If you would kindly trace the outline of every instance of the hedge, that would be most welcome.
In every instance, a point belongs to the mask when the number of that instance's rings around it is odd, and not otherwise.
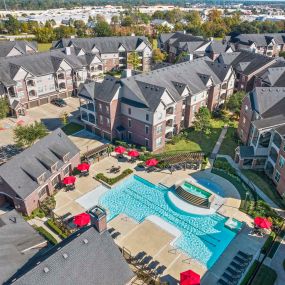
[[[36,230],[49,242],[54,245],[56,245],[58,243],[56,239],[47,231],[42,227],[36,227]]]
[[[239,284],[242,285],[246,285],[249,281],[253,274],[257,268],[259,264],[259,261],[255,260],[244,277],[241,283]]]
[[[129,169],[127,169],[122,172],[122,173],[115,177],[110,178],[105,176],[103,173],[99,173],[94,177],[98,180],[100,180],[110,185],[112,185],[116,183],[122,179],[126,177],[130,174],[133,173],[133,170]]]
[[[60,237],[64,239],[67,238],[67,235],[58,227],[54,221],[55,220],[49,219],[47,222],[47,226],[53,231],[60,236]]]

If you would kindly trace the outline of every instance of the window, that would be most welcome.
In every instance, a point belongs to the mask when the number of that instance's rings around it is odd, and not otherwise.
[[[109,114],[110,111],[109,106],[105,106],[107,107],[104,109],[106,109],[106,113]]]
[[[102,111],[102,105],[103,104],[99,103],[99,110]]]
[[[146,125],[145,128],[145,134],[149,134],[149,126]]]
[[[63,170],[63,174],[66,175],[69,173],[70,167],[68,166]]]
[[[156,129],[156,133],[158,134],[162,133],[162,125],[161,124],[157,126]]]
[[[156,139],[156,145],[157,147],[161,146],[162,142],[162,137],[160,137]]]
[[[285,164],[285,160],[283,156],[280,156],[279,160],[279,164],[280,168],[283,168]]]
[[[157,114],[157,118],[158,120],[162,119],[162,113],[160,112],[158,113]]]
[[[131,115],[131,108],[128,108],[128,114]]]
[[[45,187],[39,190],[38,194],[39,198],[40,198],[46,194],[47,192],[47,186],[45,186]]]
[[[57,176],[51,181],[51,183],[54,188],[58,182],[59,182],[60,178],[61,177]]]
[[[148,147],[149,145],[149,141],[146,137],[145,139],[145,146]]]
[[[146,114],[146,121],[149,121],[149,114]]]
[[[280,179],[280,173],[276,170],[274,178],[274,180],[278,183]]]
[[[128,140],[131,141],[132,139],[132,133],[130,132],[128,132]]]
[[[247,123],[246,122],[246,118],[244,116],[243,118],[243,124]]]
[[[244,108],[246,113],[248,110],[248,105],[245,105],[245,106],[246,107]]]
[[[196,110],[196,105],[195,105],[193,106],[192,107],[192,112],[194,112],[195,114]]]
[[[193,96],[193,102],[196,102],[196,96]]]
[[[132,123],[131,119],[128,119],[128,127],[131,128],[132,127]]]
[[[99,123],[102,124],[103,124],[103,116],[101,114],[99,117]]]
[[[110,119],[108,118],[106,118],[107,126],[110,127]]]

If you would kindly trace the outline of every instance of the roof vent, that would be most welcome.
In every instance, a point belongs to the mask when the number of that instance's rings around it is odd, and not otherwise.
[[[87,239],[83,239],[83,243],[86,244],[88,244],[88,240]]]
[[[9,216],[9,220],[14,223],[17,223],[17,220],[15,216],[11,216],[10,218]]]
[[[44,267],[43,270],[46,274],[47,273],[49,272],[49,268],[48,267]]]
[[[64,259],[67,259],[68,258],[68,254],[67,253],[63,253],[63,255],[62,255]]]

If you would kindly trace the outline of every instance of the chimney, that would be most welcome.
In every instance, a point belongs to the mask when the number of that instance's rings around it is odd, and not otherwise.
[[[71,55],[71,48],[70,47],[66,47],[65,50],[66,55]]]
[[[107,217],[105,209],[99,206],[94,206],[94,207],[88,210],[87,213],[90,215],[91,219],[91,225],[95,227],[99,233],[100,233],[104,232],[107,228]]]

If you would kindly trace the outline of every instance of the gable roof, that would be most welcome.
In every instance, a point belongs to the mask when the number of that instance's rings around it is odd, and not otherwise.
[[[15,274],[19,268],[20,268],[33,257],[38,254],[39,250],[39,245],[44,246],[46,245],[46,240],[30,225],[26,222],[23,218],[16,210],[12,210],[0,216],[0,284],[2,284]]]
[[[117,285],[123,285],[129,282],[134,275],[108,232],[99,233],[94,227],[90,226],[75,233],[29,264],[19,272],[18,276],[14,276],[18,279],[11,284],[18,285],[52,285],[60,285],[64,284],[77,285],[104,285],[108,284]]]
[[[53,42],[53,48],[61,48],[73,46],[79,48],[83,48],[86,52],[91,52],[94,47],[98,49],[101,54],[108,53],[117,53],[119,48],[122,44],[128,52],[135,51],[138,46],[143,42],[148,46],[152,47],[146,37],[142,36],[124,36],[122,37],[106,37],[84,38],[74,38],[70,39],[64,38],[56,42]]]
[[[37,53],[37,42],[31,41],[9,41],[1,40],[0,43],[0,57],[4,57],[8,56],[12,49],[13,50],[15,48],[22,54],[31,53],[27,51],[27,46],[31,48],[35,54],[36,51]]]
[[[46,179],[50,177],[52,174],[47,166],[47,160],[57,162],[58,169],[64,165],[64,163],[60,157],[69,153],[69,157],[71,158],[78,154],[79,150],[61,129],[57,129],[40,140],[4,164],[0,166],[0,176],[17,194],[20,198],[24,199],[28,196],[40,186],[37,181],[36,178],[44,174]]]

